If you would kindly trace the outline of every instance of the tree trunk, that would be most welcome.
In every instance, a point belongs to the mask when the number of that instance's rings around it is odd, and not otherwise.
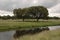
[[[37,19],[37,23],[39,21],[38,17]]]
[[[24,23],[24,19],[23,17],[23,21]]]

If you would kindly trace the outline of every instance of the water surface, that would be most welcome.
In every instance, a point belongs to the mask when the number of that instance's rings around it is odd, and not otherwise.
[[[60,26],[49,26],[49,30],[52,30],[50,31],[55,30],[60,28]]]
[[[13,36],[15,32],[16,31],[6,31],[4,32],[0,32],[0,40],[13,40]],[[60,26],[49,26],[49,30],[52,30],[50,31],[55,30],[59,28],[60,28]]]
[[[8,31],[4,32],[0,32],[0,40],[12,40],[13,38],[13,34],[16,32],[14,31]]]

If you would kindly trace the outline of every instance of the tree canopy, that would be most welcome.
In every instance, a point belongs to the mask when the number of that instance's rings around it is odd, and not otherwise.
[[[40,19],[46,19],[48,16],[48,12],[47,8],[46,8],[42,6],[31,6],[33,7],[26,8],[20,9],[22,8],[14,9],[13,12],[16,18],[20,19],[21,17],[24,21],[24,19],[29,18],[33,18],[37,19],[37,21]]]

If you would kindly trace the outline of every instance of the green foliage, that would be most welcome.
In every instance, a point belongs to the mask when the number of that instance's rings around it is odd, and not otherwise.
[[[20,18],[24,19],[29,18],[36,18],[38,22],[38,19],[43,18],[41,19],[46,19],[48,16],[48,12],[47,8],[46,8],[42,6],[31,6],[33,7],[26,8],[20,9],[22,8],[14,9],[13,12],[16,18]]]

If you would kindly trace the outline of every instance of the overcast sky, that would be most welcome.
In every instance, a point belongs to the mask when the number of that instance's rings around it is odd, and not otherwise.
[[[21,8],[26,7],[39,5],[44,6],[48,8],[49,8],[58,4],[59,4],[59,0],[0,0],[0,10],[4,10],[11,11],[15,8]]]
[[[49,9],[49,12],[52,13],[60,13],[60,8],[59,10],[60,6],[60,0],[0,0],[0,10],[11,11],[16,8],[23,8],[33,6],[44,6]]]

